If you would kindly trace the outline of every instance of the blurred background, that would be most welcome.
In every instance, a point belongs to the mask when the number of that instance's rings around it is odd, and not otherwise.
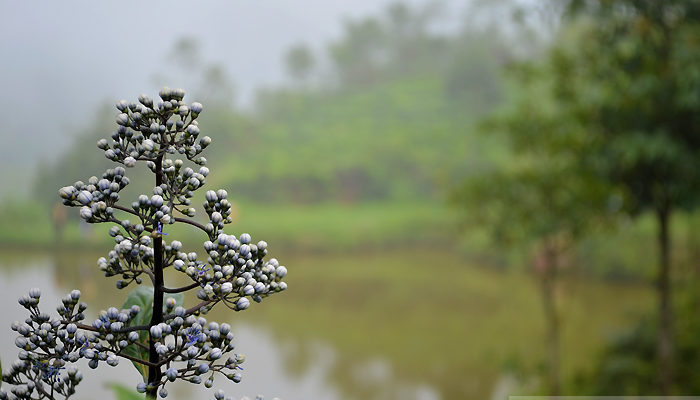
[[[15,300],[32,287],[41,287],[47,303],[78,287],[82,291],[92,318],[102,309],[121,305],[127,295],[101,274],[95,262],[114,246],[105,227],[81,223],[77,210],[60,206],[57,190],[114,166],[95,145],[115,129],[116,100],[134,101],[141,92],[154,97],[162,86],[185,88],[187,100],[205,104],[199,126],[215,143],[205,151],[210,172],[205,189],[226,188],[236,210],[226,232],[268,241],[270,253],[288,267],[288,291],[240,313],[212,312],[211,318],[232,323],[239,352],[247,354],[243,383],[215,382],[236,398],[259,395],[288,399],[506,399],[508,395],[700,394],[700,295],[700,216],[695,209],[700,199],[700,2],[690,1],[362,0],[332,3],[324,0],[172,2],[16,2],[0,1],[0,104],[4,116],[0,134],[0,333],[0,358],[8,365],[16,356],[10,322],[26,318]],[[123,361],[116,369],[87,369],[77,399],[114,398],[107,385],[113,381],[133,388],[140,378],[131,365]],[[133,183],[121,198],[126,202],[152,190],[152,177],[142,165],[127,171]],[[176,225],[169,236],[200,252],[204,236]],[[178,384],[171,398],[212,398],[205,388]],[[192,202],[201,209],[204,190]]]

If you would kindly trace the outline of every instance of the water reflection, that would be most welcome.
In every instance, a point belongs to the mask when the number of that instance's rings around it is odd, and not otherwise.
[[[210,318],[222,321],[229,319],[236,335],[236,346],[246,357],[243,382],[235,384],[219,376],[214,385],[237,398],[245,395],[252,397],[260,393],[267,398],[279,397],[285,400],[302,399],[406,399],[427,400],[440,399],[438,393],[427,385],[403,381],[394,374],[391,364],[381,359],[373,359],[350,363],[333,348],[318,341],[289,336],[260,321],[240,318],[244,313],[233,315],[223,312],[215,312]],[[12,321],[26,319],[26,311],[17,304],[16,299],[33,287],[40,287],[42,291],[41,309],[53,315],[61,297],[74,288],[80,288],[89,307],[86,314],[89,319],[95,318],[97,311],[122,304],[127,292],[114,289],[114,279],[104,279],[94,263],[101,254],[63,251],[50,253],[18,252],[5,250],[0,252],[0,291],[3,300],[0,304],[0,335],[5,338],[0,343],[0,357],[8,363],[16,358],[17,350],[13,343],[14,335],[10,328]],[[78,364],[86,377],[78,388],[77,400],[115,398],[104,385],[109,382],[117,382],[133,387],[141,378],[130,363],[123,360],[115,369],[103,364],[96,370],[92,370],[82,361]],[[168,386],[171,399],[213,398],[212,389],[181,383]]]

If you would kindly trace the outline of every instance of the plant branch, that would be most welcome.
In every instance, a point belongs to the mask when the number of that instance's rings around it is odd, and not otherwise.
[[[166,293],[179,293],[187,291],[200,286],[200,282],[195,282],[189,285],[177,288],[172,288],[162,287],[161,290]]]
[[[189,219],[184,218],[174,217],[175,221],[180,222],[186,223],[196,227],[200,229],[206,233],[209,234],[206,230],[204,226],[199,223],[196,222]]]

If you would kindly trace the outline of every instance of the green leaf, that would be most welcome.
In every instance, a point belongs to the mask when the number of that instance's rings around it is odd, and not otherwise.
[[[135,305],[139,306],[141,310],[131,321],[130,326],[143,325],[148,325],[152,317],[152,309],[154,293],[154,288],[147,286],[139,286],[130,292],[122,307],[124,309],[128,309]],[[150,358],[148,350],[135,344],[131,344],[124,349],[123,353],[136,358],[146,361]],[[148,366],[136,362],[132,362],[135,367],[144,378],[148,380]],[[184,296],[181,292],[176,294],[165,294],[164,298],[172,297],[176,301],[176,305],[184,305]],[[147,347],[148,343],[149,335],[147,331],[139,331],[139,342]]]
[[[111,388],[114,393],[117,400],[143,400],[145,395],[140,394],[132,389],[129,388],[121,384],[115,383],[108,383],[107,386]]]

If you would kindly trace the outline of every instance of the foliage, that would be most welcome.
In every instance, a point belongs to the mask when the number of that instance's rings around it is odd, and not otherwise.
[[[151,305],[153,304],[154,290],[152,287],[144,286],[139,286],[130,292],[121,308],[124,309],[131,309],[134,305],[144,311],[136,315],[131,322],[132,326],[146,325],[150,322],[153,313]],[[143,360],[148,359],[148,342],[149,336],[147,332],[140,331],[138,341],[127,346],[121,351],[125,354]],[[148,369],[145,365],[141,364],[136,361],[132,361],[134,366],[145,379],[148,379]],[[168,297],[174,300],[176,306],[184,306],[184,293],[174,293]],[[164,303],[162,312],[167,313],[167,307]],[[137,346],[139,342],[144,346]]]
[[[577,121],[584,125],[591,136],[592,147],[583,155],[605,175],[625,189],[625,207],[632,212],[669,207],[692,207],[697,196],[697,189],[688,183],[698,179],[698,114],[700,80],[696,79],[699,58],[696,45],[691,38],[700,31],[700,16],[694,2],[674,1],[648,4],[631,1],[621,2],[618,10],[601,1],[589,15],[596,21],[581,21],[575,40],[579,45],[575,51],[568,41],[553,49],[550,57],[557,99]]]
[[[123,385],[116,383],[112,383],[108,385],[114,393],[117,400],[143,400],[144,396],[133,390]]]
[[[578,393],[589,395],[621,396],[659,393],[656,376],[658,367],[656,356],[656,338],[658,334],[658,328],[654,315],[646,315],[624,331],[610,338],[606,348],[599,356],[593,369],[585,374],[581,374],[572,382]],[[675,390],[680,395],[693,395],[700,391],[700,383],[697,378],[697,366],[700,361],[700,344],[696,338],[700,330],[700,319],[698,315],[698,295],[689,290],[692,295],[682,298],[675,310],[679,324],[675,343],[677,356]]]

